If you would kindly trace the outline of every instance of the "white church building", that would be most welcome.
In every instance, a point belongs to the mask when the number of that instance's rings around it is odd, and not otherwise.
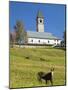
[[[42,11],[39,11],[36,18],[36,32],[32,31],[34,32],[30,31],[27,31],[27,35],[28,39],[27,42],[29,44],[40,44],[53,45],[57,45],[61,43],[61,39],[59,39],[59,38],[54,36],[52,33],[48,32],[44,32],[44,17],[41,12]]]

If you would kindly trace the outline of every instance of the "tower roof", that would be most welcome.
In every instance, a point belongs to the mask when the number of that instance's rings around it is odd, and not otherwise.
[[[39,9],[37,16],[37,17],[44,18],[42,13]]]

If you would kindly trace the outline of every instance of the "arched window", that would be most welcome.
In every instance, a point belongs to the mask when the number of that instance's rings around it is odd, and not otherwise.
[[[50,42],[48,39],[48,44]]]
[[[33,40],[30,41],[33,42]]]
[[[37,41],[40,43],[40,40]]]

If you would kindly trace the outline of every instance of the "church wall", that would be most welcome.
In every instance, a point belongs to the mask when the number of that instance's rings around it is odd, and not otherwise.
[[[49,40],[51,39],[45,39],[33,38],[28,38],[28,43],[31,44],[45,44],[56,45],[61,43],[61,40],[57,40],[53,39]]]
[[[42,24],[38,24],[38,32],[44,32],[44,25]]]

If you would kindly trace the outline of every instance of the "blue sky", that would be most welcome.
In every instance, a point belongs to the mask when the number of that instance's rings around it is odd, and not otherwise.
[[[65,5],[61,4],[63,5],[57,4],[49,4],[45,3],[47,4],[37,3],[30,3],[20,2],[10,1],[9,6],[9,19],[10,19],[9,23],[9,27],[10,31],[13,31],[14,29],[14,25],[17,23],[15,22],[19,20],[21,21],[25,24],[24,25],[26,31],[28,30],[32,31],[36,31],[36,19],[38,11],[39,10],[41,11],[44,17],[44,25],[45,23],[44,27],[45,25],[44,29],[45,27],[45,32],[49,32],[61,39],[63,38],[63,33],[65,29]]]

